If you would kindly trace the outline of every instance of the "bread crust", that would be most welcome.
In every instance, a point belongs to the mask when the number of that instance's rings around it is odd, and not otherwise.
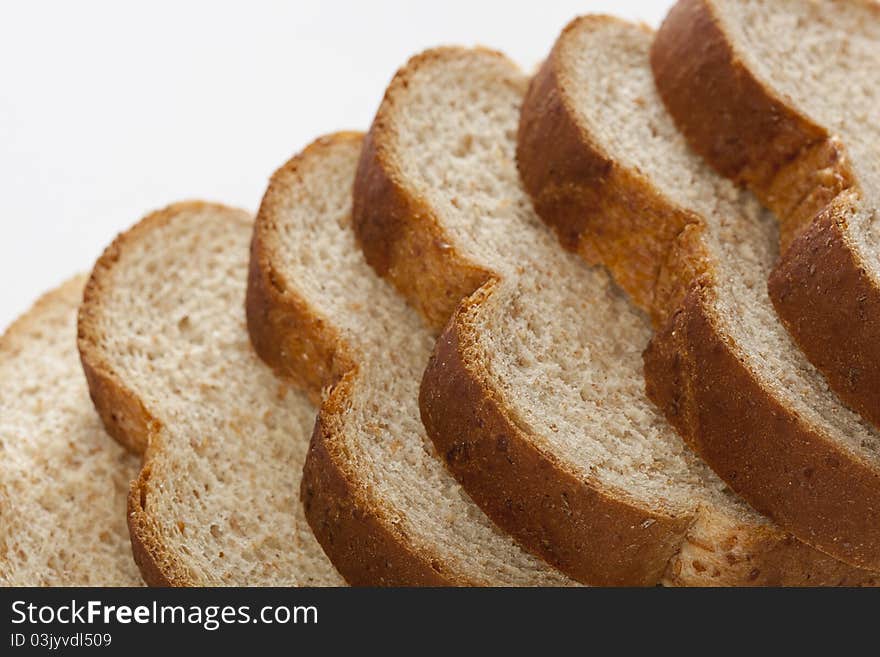
[[[98,259],[86,286],[78,318],[78,346],[93,402],[109,434],[128,449],[143,455],[143,465],[139,476],[132,484],[128,500],[128,522],[134,558],[146,583],[151,586],[195,586],[199,584],[175,554],[165,548],[158,533],[152,523],[145,502],[154,455],[161,449],[159,434],[161,424],[105,361],[98,346],[102,337],[98,320],[103,297],[106,277],[128,244],[135,242],[144,234],[168,224],[179,213],[210,209],[229,213],[229,208],[194,200],[172,205],[153,213],[127,231],[119,235]]]
[[[472,357],[474,333],[467,320],[493,292],[494,282],[490,282],[463,302],[439,339],[424,376],[420,399],[423,423],[445,463],[479,506],[500,526],[541,557],[575,579],[595,585],[614,586],[626,585],[645,586],[658,583],[678,550],[693,519],[687,514],[665,513],[640,507],[622,492],[609,490],[597,482],[585,481],[534,444],[534,438],[516,424],[501,395],[490,386],[480,360]]]
[[[724,32],[709,0],[681,0],[671,11],[657,35],[652,52],[652,64],[660,96],[691,146],[722,174],[750,188],[778,217],[781,225],[782,255],[770,279],[770,296],[784,324],[797,343],[844,402],[874,424],[880,427],[880,317],[866,311],[880,308],[880,273],[862,258],[847,225],[861,193],[844,145],[824,127],[817,125],[751,71]],[[863,5],[880,20],[880,5],[864,1]]]
[[[849,245],[844,219],[852,206],[846,193],[833,200],[802,233],[774,269],[768,281],[768,288],[776,308],[786,327],[819,370],[825,374],[830,386],[864,416],[877,423],[877,409],[872,398],[880,388],[880,368],[872,366],[880,361],[880,299],[874,279]],[[857,396],[861,403],[851,403]]]
[[[305,159],[321,148],[330,147],[334,142],[362,137],[357,133],[335,135],[318,141],[300,156],[290,160],[273,176],[254,226],[245,307],[250,341],[260,358],[269,365],[278,376],[291,382],[306,392],[316,406],[320,406],[322,388],[336,381],[353,366],[351,358],[338,333],[326,319],[320,316],[299,296],[291,289],[280,272],[276,271],[272,263],[279,260],[270,246],[269,234],[277,228],[274,219],[275,208],[270,201],[279,176],[296,174]]]
[[[703,271],[703,258],[693,252],[694,241],[682,241],[686,252],[670,247],[688,227],[702,225],[701,217],[670,204],[656,194],[637,173],[620,166],[603,151],[577,123],[568,97],[561,92],[561,77],[565,73],[558,64],[562,38],[585,24],[599,24],[614,19],[604,16],[585,16],[570,23],[531,82],[523,104],[517,139],[517,159],[523,184],[532,197],[536,211],[553,228],[564,247],[581,255],[588,263],[605,265],[636,305],[650,314],[655,325],[662,324],[669,308],[681,301],[694,277]],[[584,185],[583,180],[590,180],[594,184]]]
[[[398,168],[391,163],[391,156],[382,144],[391,131],[388,116],[395,101],[389,91],[366,137],[354,182],[352,216],[356,234],[367,261],[379,275],[391,281],[422,315],[428,325],[439,331],[448,321],[460,300],[475,290],[491,276],[489,272],[461,254],[450,244],[432,217],[432,212],[424,200],[407,193],[402,185]],[[435,58],[435,50],[415,56],[412,63],[429,62]],[[397,84],[406,84],[407,73],[403,70],[395,79]]]
[[[543,219],[563,237],[563,243],[592,262],[597,252],[616,276],[628,261],[650,256],[656,276],[625,280],[622,285],[636,300],[648,300],[657,332],[644,356],[647,392],[683,438],[746,500],[807,542],[855,565],[836,563],[817,550],[798,543],[781,531],[769,532],[755,549],[751,565],[761,578],[793,584],[849,582],[873,583],[873,575],[854,566],[880,568],[880,554],[869,547],[880,536],[876,522],[880,496],[876,473],[859,461],[834,452],[829,438],[799,419],[761,384],[743,363],[736,346],[717,322],[711,302],[714,284],[703,235],[706,228],[703,218],[681,211],[637,173],[624,171],[581,130],[563,87],[562,41],[569,32],[609,18],[587,17],[572,21],[533,81],[523,107],[517,156],[523,181]],[[813,477],[809,487],[803,475],[808,458],[820,464],[833,453],[840,466]],[[640,233],[647,244],[635,251],[615,237],[618,224]],[[778,433],[786,447],[774,454],[767,432]],[[856,477],[862,497],[850,497],[849,477]],[[850,499],[865,500],[854,510]],[[841,535],[852,537],[847,545],[838,539]]]
[[[357,477],[348,472],[345,456],[338,451],[339,418],[348,406],[355,372],[350,372],[336,385],[324,404],[318,417],[305,465],[301,487],[301,496],[309,524],[328,556],[348,583],[354,586],[465,586],[479,583],[461,579],[439,560],[429,558],[429,554],[414,547],[403,532],[388,519],[380,506],[370,500],[370,494],[357,485]]]
[[[153,213],[138,224],[117,236],[98,259],[85,286],[82,303],[79,309],[77,325],[77,344],[91,399],[109,435],[135,454],[143,454],[147,449],[152,430],[158,427],[158,423],[135,394],[126,386],[103,357],[98,346],[101,336],[98,324],[105,274],[118,260],[125,245],[136,240],[145,231],[165,225],[176,210],[199,206],[198,202],[185,202]]]
[[[138,398],[126,388],[112,372],[102,366],[97,359],[87,358],[81,354],[81,361],[90,392],[90,396],[108,434],[129,450],[136,454],[141,454],[145,451],[150,431],[148,427],[153,420]]]
[[[142,469],[139,475],[131,484],[128,501],[128,526],[134,559],[146,584],[152,587],[190,587],[198,585],[175,556],[163,547],[157,533],[152,530],[146,503],[146,498],[151,471],[148,462]]]
[[[874,468],[855,457],[842,454],[828,437],[808,425],[764,388],[745,364],[742,355],[717,324],[710,286],[695,285],[667,326],[655,336],[645,354],[646,387],[649,397],[660,407],[685,440],[735,490],[754,507],[794,533],[807,544],[817,546],[855,567],[873,568],[880,558],[877,546],[880,542],[880,478]]]
[[[313,160],[338,144],[363,142],[363,133],[346,132],[320,138],[276,172],[264,197],[255,225],[247,299],[248,327],[255,350],[278,374],[306,390],[321,406],[304,468],[301,491],[306,517],[319,543],[348,583],[358,586],[451,586],[486,584],[462,578],[428,550],[419,549],[400,528],[388,518],[381,503],[362,486],[345,453],[342,420],[349,408],[359,374],[357,361],[349,346],[329,320],[317,315],[312,307],[272,264],[280,257],[272,251],[268,234],[276,229],[275,190],[284,195],[282,178],[297,174]],[[322,390],[330,390],[321,404]]]

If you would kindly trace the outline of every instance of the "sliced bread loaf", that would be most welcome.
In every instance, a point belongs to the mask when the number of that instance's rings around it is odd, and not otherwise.
[[[532,85],[521,115],[518,156],[523,178],[540,214],[555,228],[564,242],[591,262],[605,263],[625,289],[653,315],[660,330],[646,355],[647,390],[682,435],[733,489],[804,541],[857,566],[880,571],[880,434],[841,404],[792,341],[774,313],[764,283],[777,255],[776,225],[748,192],[741,192],[707,167],[678,134],[655,90],[649,64],[650,30],[601,16],[577,19],[565,30]]]
[[[243,212],[216,205],[191,202],[174,205],[150,215],[110,245],[94,267],[79,317],[79,345],[93,400],[112,436],[144,455],[143,466],[128,498],[129,524],[135,557],[145,579],[151,585],[339,585],[342,581],[307,526],[297,494],[316,409],[305,395],[279,382],[250,347],[243,311],[252,220]]]
[[[660,29],[651,55],[659,92],[688,142],[720,172],[754,191],[779,219],[783,250],[769,278],[770,297],[787,329],[843,401],[880,427],[880,171],[880,76],[880,4],[870,0],[823,1],[749,0],[738,2],[684,0],[676,5]]]
[[[86,277],[77,277],[44,296],[0,338],[0,586],[134,586],[143,585],[133,558],[124,513],[129,482],[137,475],[137,458],[112,441],[106,434],[88,398],[88,390],[79,363],[75,343],[77,313]]]
[[[514,158],[519,111],[529,81],[505,56],[491,51],[449,48],[428,51],[412,59],[393,79],[367,138],[355,182],[353,217],[367,260],[438,326],[455,313],[441,336],[421,386],[421,412],[427,431],[449,468],[486,513],[527,547],[579,580],[597,584],[785,584],[862,582],[865,575],[798,542],[737,499],[685,445],[643,393],[641,352],[652,334],[649,322],[603,272],[564,252],[533,210],[519,179]]]
[[[574,583],[539,559],[523,551],[476,507],[442,466],[418,418],[418,384],[434,343],[432,334],[402,298],[370,269],[357,245],[351,223],[351,189],[361,148],[362,134],[341,133],[318,140],[276,172],[263,199],[254,233],[248,303],[250,332],[258,352],[282,375],[318,395],[322,387],[328,388],[306,462],[302,492],[307,517],[321,545],[349,582],[365,585],[558,585]]]

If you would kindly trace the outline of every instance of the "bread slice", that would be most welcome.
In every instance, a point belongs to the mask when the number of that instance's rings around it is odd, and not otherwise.
[[[880,65],[880,5],[875,1],[851,0],[843,2],[752,0],[734,3],[709,0],[687,0],[676,4],[660,31],[651,57],[660,94],[691,145],[723,174],[749,187],[779,217],[783,252],[769,276],[769,293],[779,316],[801,348],[848,405],[880,427],[880,235],[877,218],[880,207],[880,114],[878,69]]]
[[[535,198],[537,210],[568,244],[591,262],[605,263],[632,297],[651,312],[660,330],[646,355],[647,390],[684,437],[732,488],[800,539],[856,566],[880,571],[880,435],[840,403],[778,322],[763,284],[777,255],[776,225],[748,192],[742,192],[714,173],[686,146],[654,89],[649,62],[650,30],[610,18],[584,17],[567,27],[532,85],[521,116],[518,157],[525,184]]]
[[[133,559],[125,519],[125,501],[129,482],[137,474],[137,459],[107,437],[92,407],[75,348],[76,315],[86,277],[77,277],[44,296],[0,337],[0,586],[137,586],[143,584]]]
[[[79,346],[92,397],[109,432],[124,444],[143,453],[143,466],[128,498],[129,527],[136,560],[148,585],[340,585],[342,581],[308,528],[297,493],[316,409],[305,395],[280,383],[251,349],[246,329],[244,307],[251,221],[245,212],[211,204],[191,202],[174,205],[149,216],[118,238],[98,260],[87,286],[79,318]]]
[[[578,580],[596,584],[785,584],[861,582],[866,576],[794,540],[736,498],[684,444],[643,393],[641,352],[651,336],[650,324],[601,269],[591,268],[563,250],[535,213],[518,178],[514,155],[519,111],[529,81],[508,59],[496,52],[451,48],[428,51],[412,59],[393,79],[366,140],[355,183],[353,219],[369,262],[438,325],[455,312],[440,339],[421,386],[421,410],[426,429],[452,472],[489,516],[526,546]]]
[[[418,419],[418,384],[434,343],[433,336],[405,301],[370,269],[358,247],[351,224],[351,189],[363,140],[360,133],[338,133],[318,140],[275,172],[261,205],[254,234],[248,308],[250,330],[258,352],[282,375],[315,392],[329,386],[306,462],[302,491],[307,517],[323,548],[349,582],[366,585],[558,585],[574,583],[540,560],[524,552],[471,502],[440,462]]]

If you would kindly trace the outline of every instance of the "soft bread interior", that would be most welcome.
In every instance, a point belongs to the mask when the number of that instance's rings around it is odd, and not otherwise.
[[[85,279],[80,276],[44,296],[0,338],[0,583],[4,586],[136,586],[142,584],[131,550],[126,522],[126,499],[130,482],[137,474],[138,460],[107,436],[91,403],[76,349],[76,318]]]

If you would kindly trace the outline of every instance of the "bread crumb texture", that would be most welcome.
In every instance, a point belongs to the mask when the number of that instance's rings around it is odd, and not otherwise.
[[[137,473],[138,459],[113,441],[105,432],[92,405],[76,350],[76,317],[85,279],[79,276],[41,298],[32,309],[14,323],[0,340],[0,584],[7,586],[135,586],[143,584],[132,556],[126,519],[126,498],[130,481]]]

